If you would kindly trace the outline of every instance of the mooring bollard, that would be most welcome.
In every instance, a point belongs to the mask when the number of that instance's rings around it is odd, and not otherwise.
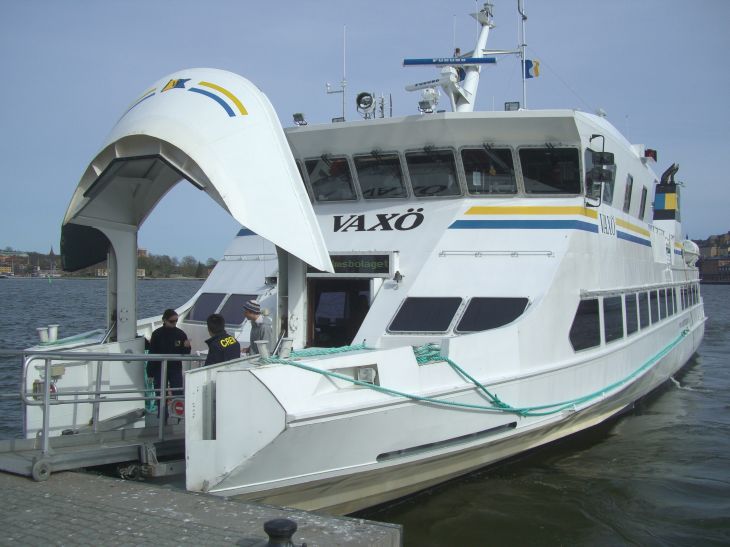
[[[292,538],[297,529],[297,525],[295,521],[284,518],[276,518],[268,521],[264,523],[264,530],[269,537],[268,543],[266,545],[270,547],[295,547],[292,542]],[[306,547],[306,544],[302,544],[302,547]]]

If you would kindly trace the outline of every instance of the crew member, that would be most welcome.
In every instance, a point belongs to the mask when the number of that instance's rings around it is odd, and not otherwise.
[[[225,320],[222,315],[213,313],[207,319],[207,325],[208,331],[211,337],[205,341],[209,348],[207,357],[205,363],[206,366],[227,361],[241,357],[241,350],[239,342],[232,336],[227,333],[225,329]]]
[[[163,325],[153,332],[150,339],[149,351],[153,354],[190,354],[191,350],[190,342],[185,332],[177,327],[178,315],[174,309],[166,309],[162,316]],[[172,395],[181,394],[183,385],[182,362],[169,360],[167,368],[167,383],[171,390]],[[155,390],[159,397],[161,393],[162,374],[160,361],[149,361],[147,365],[147,374],[153,378]]]
[[[262,340],[268,341],[268,347],[270,352],[274,351],[273,342],[273,334],[271,326],[262,315],[260,305],[257,300],[249,300],[243,304],[244,312],[244,317],[249,320],[251,324],[250,343],[248,350],[249,355],[255,355],[259,353],[258,348],[255,342]]]

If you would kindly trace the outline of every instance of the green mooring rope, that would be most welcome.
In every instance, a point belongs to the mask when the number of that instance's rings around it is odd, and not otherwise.
[[[561,412],[604,395],[608,392],[628,382],[652,366],[671,351],[688,333],[690,329],[685,329],[671,342],[629,375],[599,390],[577,398],[550,404],[527,407],[514,407],[502,401],[482,384],[451,360],[440,355],[440,348],[435,343],[413,348],[416,359],[419,364],[441,361],[448,363],[455,371],[475,385],[489,399],[490,405],[481,405],[455,402],[445,399],[419,396],[368,383],[334,372],[317,368],[291,359],[299,357],[332,354],[372,348],[366,348],[364,344],[334,348],[293,351],[290,359],[282,359],[274,356],[263,360],[267,363],[286,364],[325,376],[342,380],[390,395],[403,397],[416,401],[472,410],[512,413],[523,417],[534,416],[545,416]]]

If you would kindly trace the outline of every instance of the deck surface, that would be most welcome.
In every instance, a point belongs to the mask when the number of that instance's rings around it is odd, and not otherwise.
[[[112,545],[116,546],[139,545],[171,546],[176,545],[235,545],[252,546],[268,538],[263,530],[264,522],[276,518],[289,518],[299,524],[293,540],[297,546],[305,542],[309,546],[401,546],[401,526],[343,517],[335,517],[226,499],[146,482],[137,482],[78,472],[55,472],[46,482],[36,482],[28,478],[0,472],[0,489],[3,499],[3,510],[0,514],[0,545]]]

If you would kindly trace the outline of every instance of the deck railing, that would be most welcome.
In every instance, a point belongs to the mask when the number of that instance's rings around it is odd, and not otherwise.
[[[158,427],[158,440],[164,440],[165,410],[169,398],[167,389],[152,390],[155,395],[147,395],[148,389],[143,385],[138,388],[101,390],[103,364],[116,363],[120,365],[132,362],[161,361],[161,386],[167,386],[168,361],[179,361],[197,363],[204,361],[205,357],[189,355],[167,354],[99,353],[71,351],[30,352],[22,350],[0,350],[0,357],[22,357],[23,363],[19,395],[21,403],[25,406],[42,406],[43,423],[40,435],[42,454],[47,455],[49,451],[50,425],[50,414],[52,406],[70,404],[91,404],[95,406],[92,412],[92,429],[94,433],[98,432],[99,418],[99,406],[104,403],[112,403],[130,401],[157,401],[161,416]],[[59,393],[52,393],[50,380],[53,366],[65,363],[69,365],[85,365],[90,362],[96,362],[96,377],[94,389],[78,391],[63,391]],[[27,389],[28,373],[31,364],[37,361],[43,361],[42,393]],[[78,399],[78,395],[89,398]],[[18,393],[9,397],[16,398]],[[6,394],[3,398],[9,398]]]

